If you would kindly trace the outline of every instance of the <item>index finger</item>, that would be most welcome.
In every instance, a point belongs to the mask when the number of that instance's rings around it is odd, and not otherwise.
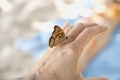
[[[86,28],[88,27],[92,27],[98,25],[95,23],[85,23],[87,24],[81,23],[76,24],[72,29],[71,29],[67,35],[69,37],[73,39],[74,41],[78,35]]]
[[[89,27],[83,30],[74,41],[72,44],[73,48],[75,49],[79,49],[79,48],[83,49],[86,45],[87,44],[91,41],[91,39],[97,35],[98,34],[103,32],[107,30],[107,27],[101,26],[92,26],[94,27]]]

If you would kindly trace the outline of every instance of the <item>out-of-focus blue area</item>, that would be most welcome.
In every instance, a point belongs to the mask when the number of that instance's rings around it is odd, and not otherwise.
[[[120,80],[120,27],[118,27],[114,33],[112,37],[110,42],[104,50],[99,53],[100,54],[96,56],[88,66],[85,72],[84,73],[85,77],[106,77],[110,79],[108,80]]]

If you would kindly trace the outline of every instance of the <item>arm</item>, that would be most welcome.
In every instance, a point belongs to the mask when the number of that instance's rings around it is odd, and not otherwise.
[[[103,4],[106,5],[106,9],[108,9],[102,12],[97,12],[96,10],[94,16],[91,17],[87,19],[83,19],[82,22],[87,23],[94,22],[104,26],[106,26],[109,28],[106,32],[102,32],[104,33],[98,35],[92,39],[88,45],[86,47],[81,56],[79,60],[79,64],[80,68],[79,68],[81,72],[84,71],[84,70],[87,65],[99,52],[100,51],[107,45],[112,35],[112,34],[116,28],[118,23],[119,23],[120,15],[120,5],[116,3],[112,3],[112,2],[108,4],[101,3],[103,6]],[[98,7],[100,5],[95,5]],[[100,4],[100,2],[98,3]]]

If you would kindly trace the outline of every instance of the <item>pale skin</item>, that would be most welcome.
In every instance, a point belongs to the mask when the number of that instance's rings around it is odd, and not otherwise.
[[[94,23],[87,24],[79,23],[75,24],[73,28],[71,27],[69,23],[66,23],[63,29],[65,33],[68,37],[69,38],[65,41],[64,41],[56,46],[52,48],[49,48],[45,54],[36,67],[31,71],[32,72],[23,78],[19,79],[16,80],[108,80],[105,78],[84,78],[79,70],[78,61],[79,63],[79,58],[80,58],[82,53],[83,53],[85,47],[96,35],[101,34],[107,30],[107,27],[101,26]]]

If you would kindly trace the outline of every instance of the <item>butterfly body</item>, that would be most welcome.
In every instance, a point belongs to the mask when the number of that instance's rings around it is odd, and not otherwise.
[[[64,32],[59,26],[55,25],[54,28],[54,32],[53,30],[52,35],[49,40],[49,45],[51,48],[57,45],[58,44],[59,44],[68,38],[66,37]]]

